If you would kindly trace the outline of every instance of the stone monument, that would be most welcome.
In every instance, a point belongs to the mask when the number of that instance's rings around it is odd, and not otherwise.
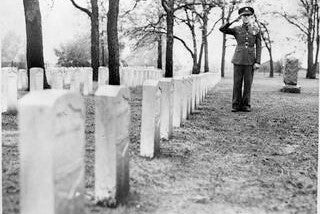
[[[301,91],[301,87],[297,85],[298,76],[298,72],[300,68],[299,61],[297,58],[290,56],[291,57],[286,57],[286,59],[284,61],[284,65],[283,80],[285,84],[281,90],[280,89],[281,92],[294,93],[300,93]]]

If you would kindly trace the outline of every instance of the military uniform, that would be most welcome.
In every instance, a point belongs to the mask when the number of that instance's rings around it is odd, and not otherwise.
[[[250,100],[251,88],[253,77],[253,71],[254,73],[253,65],[256,63],[260,64],[261,56],[261,38],[259,30],[248,25],[249,24],[244,24],[241,26],[237,26],[233,28],[230,28],[231,23],[227,23],[218,29],[223,33],[233,35],[237,41],[237,45],[235,51],[232,61],[234,65],[234,80],[233,91],[232,108],[241,110],[245,107],[250,108]],[[244,82],[244,89],[242,95],[242,82]]]

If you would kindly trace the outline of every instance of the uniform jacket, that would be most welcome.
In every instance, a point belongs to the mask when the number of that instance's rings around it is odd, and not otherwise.
[[[230,28],[231,23],[226,23],[226,24],[222,26],[219,30],[224,33],[226,34],[230,34],[234,36],[237,42],[237,44],[234,55],[232,61],[233,64],[244,65],[252,65],[256,63],[260,64],[261,58],[261,37],[260,33],[258,29],[254,29],[251,27],[245,27],[245,25],[239,26],[233,27],[235,28]]]

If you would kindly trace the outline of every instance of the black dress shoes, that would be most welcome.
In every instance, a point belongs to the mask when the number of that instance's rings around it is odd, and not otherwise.
[[[239,112],[241,110],[238,108],[232,108],[232,110],[230,111],[235,112]]]
[[[251,107],[248,106],[244,106],[242,109],[243,112],[251,112]]]

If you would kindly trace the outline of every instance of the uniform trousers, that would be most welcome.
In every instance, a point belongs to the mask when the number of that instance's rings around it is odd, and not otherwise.
[[[239,109],[243,107],[251,107],[250,105],[250,101],[251,89],[253,78],[254,68],[253,70],[253,65],[242,65],[234,64],[234,76],[233,93],[232,104],[232,108]],[[243,93],[242,90],[242,84],[244,85],[243,89]]]

